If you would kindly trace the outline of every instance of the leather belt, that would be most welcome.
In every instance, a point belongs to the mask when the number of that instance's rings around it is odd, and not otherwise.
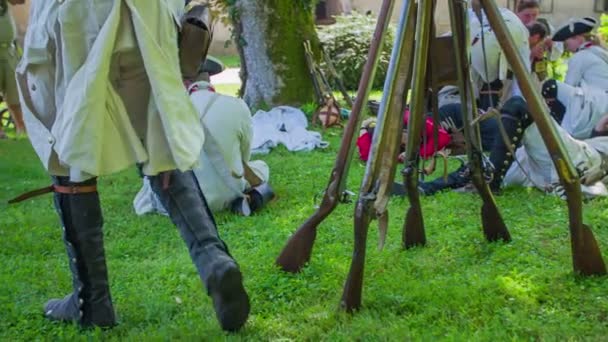
[[[8,201],[9,204],[13,204],[22,202],[31,198],[37,197],[45,194],[52,193],[69,194],[71,195],[97,192],[97,185],[75,186],[74,185],[70,186],[51,185],[47,187],[31,191],[23,194],[15,198]]]

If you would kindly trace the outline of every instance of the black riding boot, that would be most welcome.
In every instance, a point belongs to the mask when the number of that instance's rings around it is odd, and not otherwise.
[[[206,201],[192,172],[170,171],[157,176],[149,177],[151,186],[165,208],[174,224],[178,227],[181,235],[189,250],[191,258],[197,269],[201,279],[206,286],[208,293],[212,298],[217,317],[223,329],[229,331],[236,331],[246,322],[250,308],[248,296],[243,286],[242,275],[236,262],[230,255],[224,242],[220,239],[213,216],[208,208]]]
[[[116,324],[116,320],[110,293],[103,241],[103,220],[98,193],[94,192],[69,194],[55,193],[55,206],[62,221],[64,241],[69,259],[69,263],[72,274],[73,292],[62,299],[51,300],[45,304],[44,309],[45,316],[51,320],[68,321],[74,321],[85,327],[97,326],[102,327],[110,327]],[[93,186],[97,184],[95,179],[82,183],[70,183],[68,177],[54,177],[55,185],[67,187],[74,186]]]
[[[490,155],[490,160],[494,168],[493,178],[489,184],[491,190],[496,193],[500,191],[500,188],[507,172],[514,160],[513,152],[521,145],[522,140],[525,129],[532,124],[532,120],[528,112],[528,108],[526,102],[520,97],[514,97],[507,101],[501,110],[501,121],[508,137],[510,138],[510,149],[500,134],[496,136],[494,145]]]

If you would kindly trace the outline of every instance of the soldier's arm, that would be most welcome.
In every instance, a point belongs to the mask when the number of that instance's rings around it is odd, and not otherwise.
[[[582,63],[579,59],[577,55],[574,55],[570,60],[568,64],[568,68],[564,82],[567,84],[577,87],[579,86],[583,75],[583,68],[586,67],[586,63]]]

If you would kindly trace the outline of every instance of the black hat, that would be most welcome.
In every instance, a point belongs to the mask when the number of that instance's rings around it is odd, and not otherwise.
[[[553,36],[552,40],[558,42],[564,41],[569,38],[582,34],[588,33],[592,31],[596,28],[598,22],[595,18],[589,17],[583,17],[583,18],[572,20],[557,30]]]
[[[224,71],[225,67],[221,61],[213,56],[207,55],[206,59],[202,62],[200,68],[199,72],[204,72],[208,73],[209,77],[220,73]]]

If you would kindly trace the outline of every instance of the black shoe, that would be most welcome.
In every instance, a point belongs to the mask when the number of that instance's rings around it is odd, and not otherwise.
[[[153,190],[157,195],[171,219],[177,227],[188,249],[193,263],[197,269],[201,279],[206,286],[208,294],[212,297],[216,314],[222,328],[227,331],[236,331],[245,324],[250,310],[249,300],[243,285],[241,273],[236,263],[230,254],[226,245],[220,238],[215,221],[206,201],[192,172],[173,171],[158,176],[150,177],[150,183]]]
[[[418,187],[419,192],[423,195],[427,196],[432,195],[444,190],[449,189],[455,189],[463,187],[471,181],[470,170],[466,164],[462,164],[460,168],[453,172],[449,174],[446,180],[442,177],[436,179],[430,182],[421,182]]]
[[[217,318],[223,330],[231,332],[237,331],[246,323],[250,310],[250,305],[249,298],[244,288],[243,283],[242,275],[237,265],[233,263],[226,263],[222,269],[215,270],[208,280],[208,290],[213,302]]]
[[[72,322],[76,322],[80,320],[80,306],[77,297],[73,293],[68,295],[62,299],[52,299],[47,302],[44,306],[44,313],[45,317],[51,320],[56,321]]]

